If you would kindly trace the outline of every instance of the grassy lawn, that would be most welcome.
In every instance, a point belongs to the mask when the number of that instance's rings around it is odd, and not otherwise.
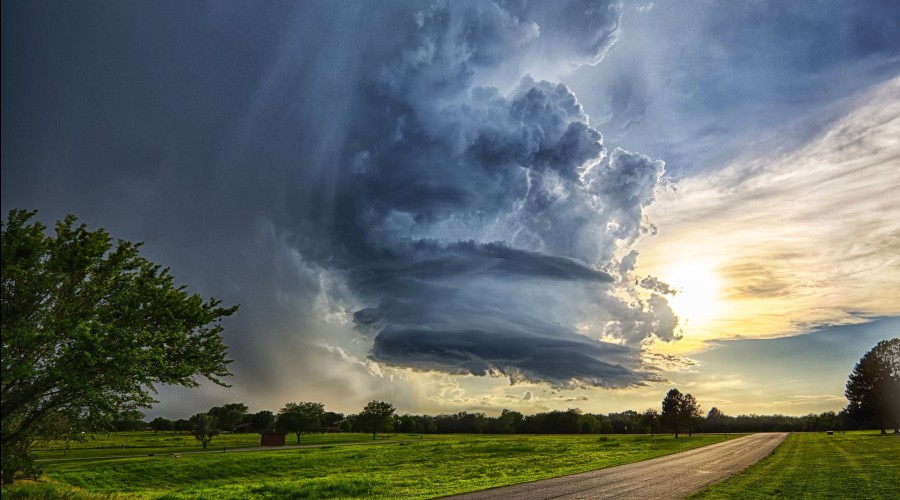
[[[568,436],[507,436],[449,435],[374,446],[331,446],[323,448],[223,454],[139,457],[114,460],[48,463],[43,483],[17,485],[4,493],[4,497],[66,497],[76,499],[109,498],[339,498],[356,497],[379,498],[427,498],[546,478],[632,462],[717,442],[723,436],[698,436],[675,439],[671,436],[604,436],[590,435]]]
[[[789,436],[786,440],[773,454],[729,480],[709,488],[691,497],[692,499],[747,498],[786,498],[895,499],[900,498],[900,436],[889,435],[883,436],[877,432],[852,432],[830,436],[823,433],[796,433]]]
[[[139,455],[204,451],[199,442],[190,433],[166,432],[151,432],[144,431],[103,434],[92,436],[81,442],[70,442],[67,450],[65,442],[52,442],[43,444],[34,449],[37,459],[44,460],[66,458],[78,458],[129,455]],[[260,446],[260,435],[256,433],[238,433],[236,434],[222,434],[213,438],[207,450],[217,450]],[[363,434],[341,433],[337,434],[303,434],[299,444],[324,444],[354,442],[371,440],[371,436]],[[286,439],[286,444],[292,445],[298,444],[295,434],[289,434]]]

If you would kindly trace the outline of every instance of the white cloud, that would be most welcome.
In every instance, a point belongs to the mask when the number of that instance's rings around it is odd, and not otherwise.
[[[740,336],[776,336],[797,333],[817,325],[859,322],[868,317],[900,314],[900,303],[895,300],[900,274],[900,197],[896,191],[900,183],[900,90],[899,77],[835,105],[852,109],[798,149],[787,151],[773,149],[774,140],[754,145],[755,156],[742,158],[717,173],[683,179],[676,188],[662,195],[648,212],[660,229],[657,240],[645,242],[638,271],[648,271],[665,278],[673,267],[687,260],[708,263],[723,282],[718,299],[724,306],[718,316],[702,325],[687,323],[685,336],[693,340]]]

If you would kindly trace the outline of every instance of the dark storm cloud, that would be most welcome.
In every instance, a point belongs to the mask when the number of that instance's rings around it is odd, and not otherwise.
[[[328,319],[347,315],[371,343],[370,359],[389,365],[455,373],[494,373],[557,385],[632,386],[657,377],[641,368],[641,345],[651,339],[677,339],[675,316],[659,295],[643,300],[633,287],[634,241],[653,229],[643,214],[663,176],[663,162],[617,149],[609,153],[573,91],[566,84],[531,78],[525,71],[536,64],[571,68],[601,62],[618,38],[622,8],[607,2],[469,2],[382,4],[315,2],[247,6],[239,3],[145,4],[98,3],[90,10],[68,3],[55,10],[37,5],[4,5],[3,202],[48,209],[48,217],[72,211],[124,238],[147,240],[151,257],[173,266],[177,276],[199,290],[244,305],[226,334],[242,384],[258,388],[287,368],[315,374],[329,369],[311,344],[343,345],[351,339]],[[39,19],[39,28],[9,25],[12,19]]]
[[[381,331],[375,339],[372,352],[374,357],[388,364],[423,370],[436,370],[459,374],[506,376],[513,382],[547,382],[559,387],[586,385],[614,388],[643,385],[648,381],[662,380],[655,373],[636,371],[633,367],[639,364],[639,353],[633,349],[559,331],[540,334],[519,329],[512,331],[475,329],[444,331],[395,325]]]
[[[574,259],[514,249],[502,243],[489,243],[481,244],[473,241],[441,242],[434,240],[415,240],[406,242],[398,242],[389,256],[377,260],[373,259],[364,266],[350,272],[353,282],[360,288],[371,288],[384,289],[392,283],[411,280],[429,281],[444,280],[458,280],[470,275],[494,277],[498,279],[532,279],[563,280],[608,283],[614,279],[606,272],[592,268]]]
[[[370,359],[390,365],[455,373],[501,373],[515,381],[543,381],[556,385],[628,386],[655,378],[639,369],[639,345],[650,338],[675,339],[676,318],[660,296],[641,301],[629,285],[608,273],[647,227],[642,215],[663,175],[663,163],[618,149],[608,156],[600,132],[593,128],[573,92],[563,84],[522,77],[508,93],[492,86],[499,68],[534,54],[554,54],[575,65],[597,62],[617,37],[619,9],[572,3],[574,10],[561,9],[559,18],[543,7],[453,1],[410,14],[415,24],[395,59],[386,58],[371,79],[363,80],[364,97],[345,140],[335,146],[345,148],[333,174],[335,215],[306,228],[324,233],[311,238],[308,232],[294,239],[302,255],[323,255],[319,263],[344,276],[355,298],[368,306],[354,312],[354,324],[373,339]],[[596,321],[600,326],[593,334],[610,336],[634,347],[602,343],[576,332],[574,321]],[[564,42],[554,35],[574,16],[573,33],[591,32]],[[569,317],[571,305],[558,303],[565,297],[583,306],[578,318]]]

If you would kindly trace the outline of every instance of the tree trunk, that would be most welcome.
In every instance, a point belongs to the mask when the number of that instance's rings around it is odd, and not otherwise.
[[[376,438],[376,432],[378,431],[373,431],[373,440],[377,439]]]

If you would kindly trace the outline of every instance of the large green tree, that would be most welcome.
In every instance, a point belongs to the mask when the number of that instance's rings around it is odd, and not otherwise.
[[[320,430],[324,413],[324,407],[323,403],[307,402],[296,403],[292,402],[287,404],[279,411],[275,424],[277,429],[287,432],[293,432],[296,436],[299,444],[302,432],[310,432]]]
[[[372,401],[366,405],[361,413],[357,415],[356,420],[361,429],[372,432],[374,440],[378,431],[390,431],[393,427],[393,417],[395,409],[390,403],[379,401]]]
[[[220,430],[227,431],[233,431],[243,420],[248,411],[247,405],[240,403],[230,403],[220,406],[211,408],[208,412],[211,416],[215,417],[219,425]]]
[[[76,436],[84,432],[107,428],[120,414],[153,404],[156,384],[197,386],[200,375],[221,386],[228,373],[227,349],[221,336],[221,320],[234,313],[238,307],[223,307],[218,299],[205,300],[175,284],[169,270],[139,256],[140,245],[121,240],[114,242],[105,230],[90,231],[72,215],[57,223],[53,233],[34,219],[36,212],[13,209],[2,224],[2,393],[2,482],[11,483],[17,471],[34,471],[29,449],[40,438]]]
[[[847,413],[856,420],[875,420],[884,435],[888,427],[893,428],[895,433],[900,433],[900,337],[881,341],[861,358],[852,371],[847,382],[845,394],[848,400]]]
[[[701,415],[701,409],[695,398],[690,394],[682,394],[677,388],[673,388],[667,393],[662,402],[662,411],[660,415],[660,419],[664,425],[673,430],[677,440],[679,429],[686,426],[690,435],[695,427]]]

